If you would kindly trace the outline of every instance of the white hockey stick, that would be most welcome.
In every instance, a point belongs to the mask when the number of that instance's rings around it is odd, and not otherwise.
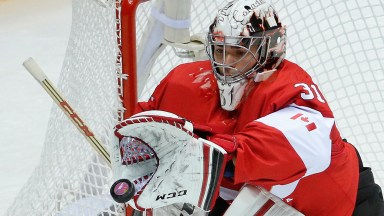
[[[28,71],[42,86],[51,97],[67,116],[77,128],[84,136],[91,145],[102,157],[109,166],[111,166],[110,156],[108,152],[100,140],[96,138],[92,131],[90,130],[84,122],[76,113],[73,109],[63,98],[56,88],[48,79],[46,75],[36,62],[32,58],[28,58],[23,64],[23,65]]]

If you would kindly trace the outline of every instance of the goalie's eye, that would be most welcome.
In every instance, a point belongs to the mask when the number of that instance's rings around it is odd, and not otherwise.
[[[223,46],[214,46],[214,56],[213,54],[215,61],[220,62],[222,62],[224,58],[224,51]]]
[[[224,51],[222,46],[216,46],[214,52],[216,53],[214,54],[220,55],[218,54],[223,55]]]

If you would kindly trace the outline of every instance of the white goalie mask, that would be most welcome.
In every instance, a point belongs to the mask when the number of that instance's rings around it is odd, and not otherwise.
[[[212,65],[215,76],[217,80],[220,91],[221,105],[223,109],[230,111],[235,110],[244,98],[244,93],[249,85],[251,80],[258,82],[265,80],[273,73],[284,58],[286,41],[285,34],[285,30],[272,6],[263,0],[236,0],[229,3],[219,11],[214,21],[211,25],[207,37],[207,44],[206,51]]]

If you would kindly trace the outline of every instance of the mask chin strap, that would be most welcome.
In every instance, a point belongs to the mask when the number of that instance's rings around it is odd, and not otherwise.
[[[254,78],[255,83],[256,82],[260,82],[264,81],[270,77],[275,71],[276,73],[276,69],[272,69],[270,70],[257,73],[256,74]]]

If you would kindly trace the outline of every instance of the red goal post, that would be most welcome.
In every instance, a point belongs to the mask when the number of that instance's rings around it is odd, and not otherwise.
[[[139,0],[134,0],[128,1],[117,2],[117,4],[121,4],[117,8],[116,12],[117,20],[121,20],[116,24],[118,37],[117,38],[120,52],[117,60],[121,65],[122,70],[122,74],[126,74],[126,77],[118,80],[120,88],[120,92],[119,92],[125,111],[121,115],[123,119],[127,118],[133,114],[135,105],[137,101],[137,70],[136,37],[136,12],[138,5],[143,1]]]

